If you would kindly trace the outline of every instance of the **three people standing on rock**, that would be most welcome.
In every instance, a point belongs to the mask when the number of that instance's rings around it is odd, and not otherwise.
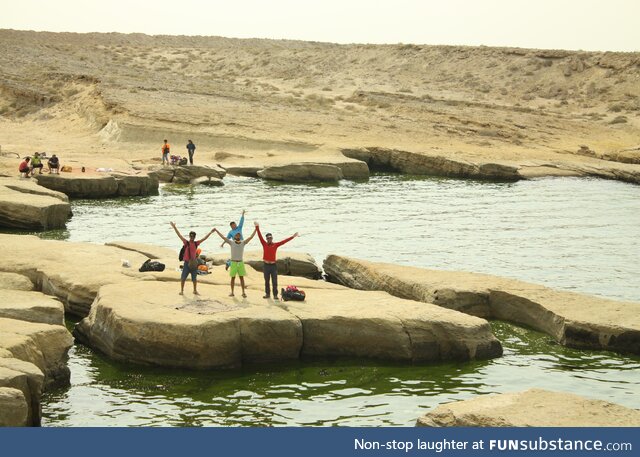
[[[203,242],[214,232],[218,234],[223,241],[221,247],[228,243],[231,252],[230,261],[227,266],[230,277],[230,296],[234,297],[235,277],[239,276],[242,289],[242,297],[247,298],[245,280],[246,270],[244,263],[244,248],[253,238],[257,232],[263,248],[263,272],[265,283],[265,294],[263,298],[270,299],[272,287],[274,299],[278,299],[278,290],[276,256],[277,248],[298,236],[298,232],[286,239],[274,243],[272,233],[267,233],[263,239],[258,222],[254,222],[254,231],[247,239],[243,239],[242,232],[245,211],[243,210],[240,224],[231,223],[232,229],[226,237],[215,228],[199,241],[195,241],[195,232],[189,232],[189,240],[184,239],[172,221],[170,224],[184,245],[184,263],[181,278],[181,296],[183,292],[187,276],[191,272],[194,290],[194,294],[198,296],[197,287],[197,266],[193,261],[196,257],[196,252],[199,246]],[[190,263],[194,264],[192,269]]]

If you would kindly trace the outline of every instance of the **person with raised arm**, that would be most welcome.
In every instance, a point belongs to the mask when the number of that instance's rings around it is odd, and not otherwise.
[[[240,233],[240,239],[242,240],[244,239],[242,233],[244,221],[245,211],[243,209],[240,220],[238,225],[234,220],[230,224],[231,229],[228,233],[226,238],[231,240],[235,237],[236,233]],[[229,269],[231,262],[229,258],[225,264],[225,270]],[[225,246],[225,242],[223,241],[220,246],[221,247]]]
[[[216,229],[212,229],[206,236],[196,242],[196,232],[190,231],[188,240],[181,235],[174,222],[170,222],[170,224],[184,245],[183,265],[181,277],[181,288],[180,295],[184,295],[184,286],[188,275],[190,272],[192,278],[194,295],[199,295],[197,288],[197,279],[198,273],[197,254],[198,246],[206,240]]]
[[[271,233],[267,233],[264,239],[260,230],[259,223],[255,221],[256,230],[263,248],[263,272],[265,283],[265,295],[262,297],[269,300],[270,296],[270,281],[272,286],[274,300],[278,300],[278,288],[277,275],[276,252],[279,247],[284,244],[299,236],[298,231],[290,237],[275,243],[273,241],[273,237]]]
[[[231,278],[230,283],[231,293],[228,295],[234,297],[235,276],[239,276],[242,289],[242,297],[246,298],[244,276],[247,274],[243,260],[244,248],[254,237],[257,229],[254,229],[253,233],[247,239],[243,240],[241,233],[237,232],[232,239],[227,238],[220,232],[216,229],[214,229],[223,240],[223,244],[229,244],[231,252],[231,259],[229,269],[229,273]]]

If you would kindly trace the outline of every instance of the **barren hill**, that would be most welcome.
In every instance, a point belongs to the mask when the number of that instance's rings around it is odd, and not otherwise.
[[[341,149],[371,147],[433,153],[469,160],[480,158],[528,166],[597,167],[603,162],[621,167],[639,167],[615,162],[640,163],[640,53],[612,53],[479,47],[396,45],[343,45],[310,42],[130,34],[74,34],[0,30],[0,144],[4,155],[8,151],[23,155],[39,150],[51,150],[94,163],[158,158],[162,139],[167,138],[182,150],[187,138],[195,140],[200,161],[266,161],[337,154]],[[2,157],[2,165],[15,169],[15,158]]]

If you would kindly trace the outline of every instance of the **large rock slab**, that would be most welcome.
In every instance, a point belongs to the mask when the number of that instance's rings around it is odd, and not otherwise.
[[[277,266],[279,275],[301,276],[311,279],[321,279],[322,273],[315,260],[310,254],[279,250],[278,255]],[[257,251],[245,251],[244,258],[245,264],[249,265],[258,271],[263,271],[263,260],[262,262],[263,250]],[[207,260],[212,262],[215,265],[223,265],[229,257],[228,254],[218,254],[211,256],[207,256]]]
[[[605,401],[589,399],[568,393],[554,392],[538,389],[531,389],[524,392],[520,392],[480,396],[472,399],[441,405],[419,418],[416,425],[430,427],[598,427],[640,427],[640,411]]]
[[[277,302],[261,299],[261,292],[251,292],[248,299],[227,297],[228,287],[199,285],[200,296],[178,295],[175,285],[149,281],[108,285],[101,288],[88,316],[77,325],[74,333],[78,339],[116,359],[159,365],[202,369],[238,366],[247,361],[258,362],[297,359],[300,355],[361,357],[416,362],[439,360],[465,360],[495,357],[501,354],[501,345],[492,334],[489,324],[484,320],[446,309],[400,299],[381,292],[363,292],[351,290],[314,289],[305,302]]]
[[[131,280],[141,277],[138,268],[148,257],[135,251],[127,251],[118,248],[87,243],[71,243],[49,240],[42,240],[34,236],[18,235],[0,235],[0,271],[20,273],[32,280],[38,290],[46,294],[58,297],[64,304],[66,312],[82,317],[86,316],[101,285]],[[25,244],[39,253],[36,262],[33,258],[26,257],[20,252]],[[130,260],[131,268],[122,267],[122,259]],[[91,268],[86,267],[88,258],[91,263]]]
[[[342,171],[339,166],[319,163],[298,163],[276,166],[269,166],[257,172],[258,176],[264,179],[288,182],[336,182],[344,178]]]
[[[20,390],[12,388],[0,387],[0,427],[21,427],[29,425],[28,421],[29,407],[27,400],[24,395]]]
[[[52,297],[36,291],[21,291],[0,289],[0,318],[4,318],[17,319],[32,322],[51,324],[64,325],[64,306],[60,301]]]
[[[29,291],[34,290],[34,285],[32,281],[28,278],[26,276],[15,273],[5,272],[0,272],[0,289],[15,290]]]
[[[0,357],[0,388],[6,388],[15,389],[21,392],[26,404],[27,412],[24,425],[32,425],[36,426],[40,425],[41,417],[41,407],[40,400],[43,389],[44,381],[44,376],[39,368],[31,363],[22,361],[15,358]],[[0,411],[2,411],[4,406],[0,399]]]
[[[49,190],[28,179],[20,179],[0,178],[0,227],[13,229],[36,230],[51,230],[65,227],[66,222],[71,215],[71,209],[66,195]]]
[[[121,197],[126,196],[145,196],[158,194],[158,178],[152,174],[129,175],[117,173],[110,175],[80,175],[50,174],[36,175],[36,179],[41,186],[64,193],[71,198],[84,198],[88,199]]]
[[[29,322],[14,319],[0,318],[0,348],[8,352],[14,358],[31,363],[39,368],[45,374],[45,386],[63,386],[69,384],[70,374],[67,364],[68,352],[73,343],[73,338],[64,326]]]
[[[112,246],[127,251],[132,251],[137,252],[151,259],[157,259],[175,257],[177,261],[178,255],[176,251],[163,247],[140,243],[116,240],[105,243],[106,246]]]
[[[196,165],[182,166],[172,166],[174,165],[162,166],[155,165],[148,168],[151,170],[151,174],[157,177],[162,182],[178,184],[189,184],[192,180],[203,177],[209,178],[220,179],[224,178],[226,172],[223,168],[215,166],[200,166]]]
[[[419,153],[392,149],[372,147],[355,149],[343,149],[342,153],[347,157],[363,161],[367,163],[370,169],[387,171],[391,170],[409,174],[420,175],[440,176],[458,178],[489,179],[493,180],[514,181],[522,179],[517,165],[504,162],[475,162],[424,152]]]
[[[528,326],[551,335],[561,344],[577,348],[602,349],[640,354],[640,303],[615,301],[587,295],[555,290],[542,286],[505,278],[482,274],[433,270],[364,261],[330,254],[324,262],[324,269],[330,280],[353,288],[365,290],[383,290],[396,296],[434,304],[478,316],[504,320]]]

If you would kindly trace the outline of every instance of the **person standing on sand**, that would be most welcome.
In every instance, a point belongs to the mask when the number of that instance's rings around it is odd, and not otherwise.
[[[196,234],[194,231],[189,232],[189,240],[185,239],[178,230],[174,222],[169,223],[184,244],[184,253],[183,258],[184,262],[181,277],[181,288],[180,295],[184,295],[184,287],[188,274],[191,274],[193,285],[193,295],[200,295],[197,291],[197,279],[198,273],[197,254],[198,246],[203,242],[216,230],[212,229],[205,237],[197,241],[195,240]]]
[[[162,161],[163,165],[167,164],[167,166],[170,162],[169,163],[170,146],[168,143],[167,139],[164,139],[164,143],[161,149],[162,153]]]
[[[188,151],[190,165],[193,165],[193,157],[195,152],[196,146],[192,141],[192,140],[189,139],[187,145],[186,144],[186,148]]]
[[[265,283],[265,295],[262,297],[269,300],[270,296],[270,285],[269,283],[271,280],[274,300],[278,299],[277,267],[276,260],[276,252],[278,247],[286,243],[299,236],[298,231],[292,236],[276,243],[273,242],[273,237],[271,233],[265,234],[266,240],[262,237],[258,222],[255,223],[257,233],[263,248],[263,272]]]
[[[230,283],[231,293],[228,295],[234,297],[235,276],[239,276],[242,289],[242,297],[246,298],[244,277],[246,274],[245,266],[243,260],[244,249],[245,245],[249,243],[255,235],[256,231],[255,228],[250,237],[242,241],[240,233],[236,233],[233,240],[224,237],[224,235],[218,231],[214,229],[223,240],[223,244],[229,244],[231,251],[231,264],[229,269],[229,273],[231,278]]]

